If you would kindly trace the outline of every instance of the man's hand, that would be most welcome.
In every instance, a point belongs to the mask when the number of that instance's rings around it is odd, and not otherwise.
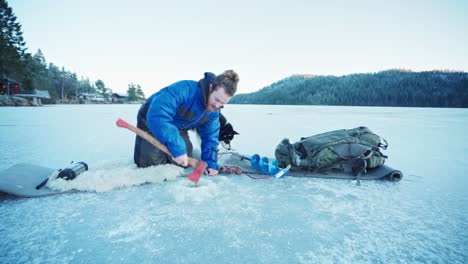
[[[188,158],[187,154],[185,154],[174,158],[173,156],[173,159],[177,164],[181,166],[186,167],[188,166]]]
[[[205,175],[209,175],[212,176],[218,174],[218,170],[212,169],[213,168],[209,168],[205,170],[204,173]]]

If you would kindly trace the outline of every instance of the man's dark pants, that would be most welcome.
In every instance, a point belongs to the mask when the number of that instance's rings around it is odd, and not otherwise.
[[[165,153],[144,139],[137,135],[135,141],[134,156],[134,160],[135,164],[139,167],[147,167],[155,165],[168,164],[176,164],[170,155]],[[147,125],[146,115],[149,107],[149,103],[145,102],[140,108],[137,117],[137,127],[148,133],[153,136]],[[188,135],[188,130],[179,130],[180,135],[181,135],[185,142],[188,156],[192,156],[193,147]]]

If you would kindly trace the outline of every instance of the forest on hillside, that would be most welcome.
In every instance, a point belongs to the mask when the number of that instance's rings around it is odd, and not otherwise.
[[[231,99],[230,103],[237,104],[271,104],[294,105],[333,105],[356,106],[391,106],[414,107],[468,107],[468,73],[464,72],[444,71],[434,71],[414,72],[406,70],[388,70],[375,73],[364,73],[341,76],[309,76],[295,75],[276,82],[254,93],[240,94]]]

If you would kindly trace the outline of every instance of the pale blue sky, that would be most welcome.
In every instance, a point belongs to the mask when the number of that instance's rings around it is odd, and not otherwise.
[[[218,74],[227,69],[234,69],[240,76],[239,93],[251,92],[293,74],[343,75],[352,73],[373,72],[393,68],[403,68],[417,71],[439,69],[468,71],[468,0],[415,1],[407,0],[306,1],[298,0],[281,1],[255,0],[218,1],[212,0],[182,1],[136,0],[130,1],[108,0],[7,0],[21,23],[29,53],[34,53],[40,48],[48,61],[94,80],[100,79],[115,92],[126,92],[129,82],[140,84],[147,96],[165,86],[182,79],[199,80],[206,70]]]

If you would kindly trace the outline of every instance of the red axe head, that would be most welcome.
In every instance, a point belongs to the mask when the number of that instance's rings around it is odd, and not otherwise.
[[[125,121],[123,119],[119,118],[116,122],[116,125],[119,127],[128,128],[129,126],[129,124]]]
[[[187,178],[191,181],[196,184],[199,180],[200,178],[207,166],[206,162],[200,160],[197,165],[193,172],[191,172],[189,176]]]

